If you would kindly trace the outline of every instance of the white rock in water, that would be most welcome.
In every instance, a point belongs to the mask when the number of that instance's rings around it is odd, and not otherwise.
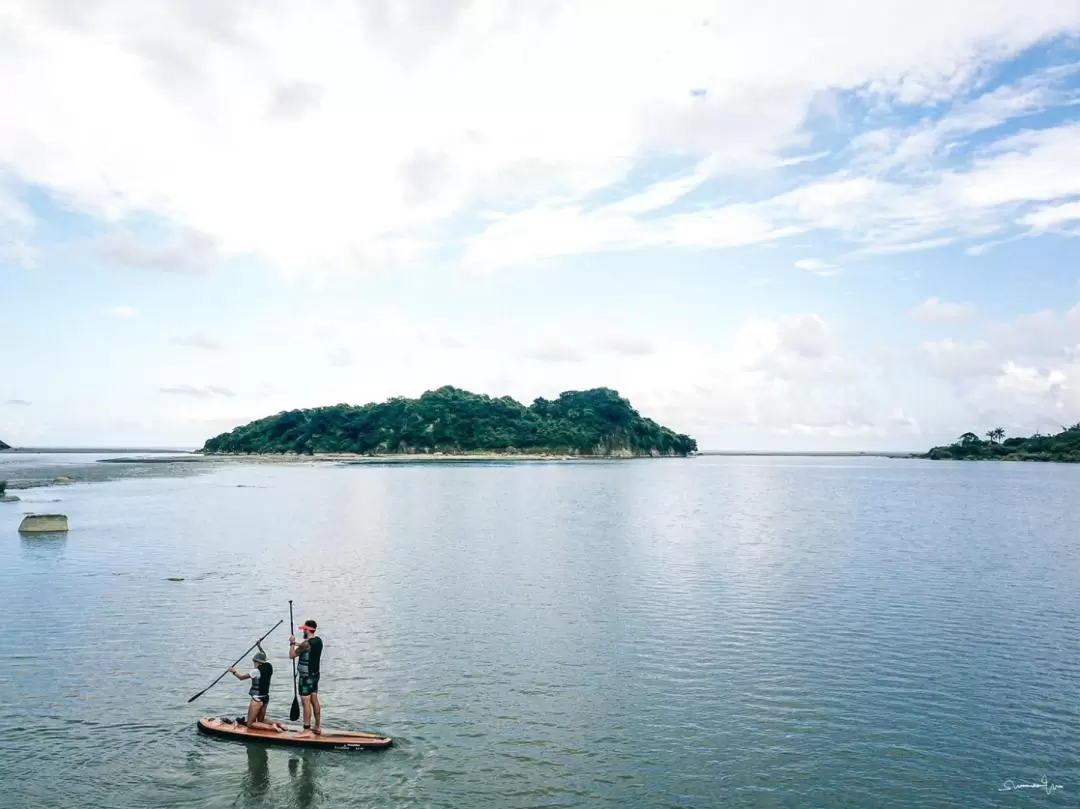
[[[66,515],[56,514],[28,514],[23,519],[18,529],[19,533],[45,533],[68,532],[68,519]]]

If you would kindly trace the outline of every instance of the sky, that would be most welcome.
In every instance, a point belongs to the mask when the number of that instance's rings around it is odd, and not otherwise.
[[[1001,425],[1012,435],[1055,431],[1080,419],[1080,0],[770,0],[567,2],[180,0],[5,0],[0,14],[0,439],[15,446],[199,446],[210,436],[284,409],[412,396],[446,384],[521,401],[599,386],[615,388],[643,414],[696,438],[702,450],[916,450]]]

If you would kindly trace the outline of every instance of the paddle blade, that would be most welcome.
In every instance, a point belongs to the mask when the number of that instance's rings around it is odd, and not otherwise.
[[[290,721],[297,721],[300,715],[300,707],[299,703],[298,698],[294,696],[294,700],[290,712]]]
[[[205,690],[196,694],[190,698],[187,702],[190,703],[194,701],[204,694]]]

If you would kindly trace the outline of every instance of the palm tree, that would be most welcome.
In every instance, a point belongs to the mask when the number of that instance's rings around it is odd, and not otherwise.
[[[991,443],[993,443],[1004,438],[1005,434],[1005,430],[1001,427],[997,427],[985,433]]]
[[[958,440],[962,444],[966,445],[979,441],[978,436],[972,432],[968,431],[961,435]]]

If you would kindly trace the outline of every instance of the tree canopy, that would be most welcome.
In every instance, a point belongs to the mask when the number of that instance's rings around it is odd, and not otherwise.
[[[418,399],[396,398],[360,406],[344,404],[283,412],[249,423],[205,441],[204,453],[319,453],[400,454],[488,452],[509,453],[521,452],[608,456],[685,456],[697,450],[696,441],[645,418],[614,390],[605,388],[564,392],[555,400],[539,398],[527,407],[509,397],[493,398],[448,386],[424,393]]]
[[[1080,423],[1067,427],[1063,427],[1061,432],[1053,435],[1042,435],[1038,433],[1033,436],[1005,438],[1004,428],[997,427],[984,432],[989,440],[981,440],[975,432],[964,433],[952,444],[933,448],[922,457],[934,460],[994,460],[1080,462]]]
[[[10,449],[10,445],[7,444],[1,440],[0,441],[0,451]]]

